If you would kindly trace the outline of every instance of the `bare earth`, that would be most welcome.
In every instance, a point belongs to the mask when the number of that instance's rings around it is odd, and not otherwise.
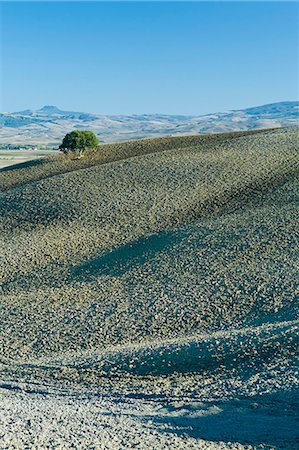
[[[0,449],[7,449],[208,449],[275,449],[294,450],[298,448],[298,229],[298,127],[284,129],[222,135],[169,138],[103,146],[81,159],[72,156],[58,155],[0,171]]]

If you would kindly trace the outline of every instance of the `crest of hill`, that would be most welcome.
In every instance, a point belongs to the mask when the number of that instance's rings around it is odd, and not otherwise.
[[[0,268],[3,313],[1,317],[0,352],[6,355],[34,354],[40,355],[70,348],[79,352],[84,348],[140,342],[147,338],[166,338],[206,331],[212,331],[264,315],[282,314],[294,301],[294,278],[295,201],[298,191],[298,128],[252,133],[153,140],[101,147],[115,150],[95,161],[99,152],[77,161],[60,156],[1,172],[0,179],[6,175],[6,190],[0,194],[1,263]],[[281,292],[276,306],[272,279],[278,280],[275,292]]]
[[[95,155],[87,155],[87,161],[64,159],[64,155],[21,168],[5,171],[1,175],[20,176],[0,194],[0,277],[1,281],[0,356],[4,358],[17,358],[64,357],[70,353],[77,359],[88,351],[97,357],[80,369],[86,377],[97,376],[98,370],[111,371],[117,370],[142,374],[165,374],[164,359],[169,362],[167,372],[187,370],[189,364],[180,363],[175,356],[180,349],[182,361],[188,359],[190,344],[195,360],[190,370],[202,370],[201,356],[209,351],[211,342],[204,343],[199,335],[272,323],[265,335],[254,328],[243,336],[245,353],[272,356],[272,351],[291,355],[295,348],[287,342],[289,331],[293,337],[293,325],[280,326],[280,322],[295,320],[298,309],[296,297],[296,224],[298,189],[298,128],[266,132],[153,140],[104,147],[116,152],[95,161]],[[239,337],[231,341],[229,333],[220,338],[229,349],[221,355],[221,362],[229,367],[231,352],[238,359]],[[125,349],[132,344],[141,345],[141,349],[131,350],[125,360],[116,352],[100,361],[97,355],[115,345]],[[151,349],[151,342],[163,342]],[[214,363],[207,353],[207,365]]]
[[[169,150],[180,149],[197,145],[208,148],[218,142],[253,135],[257,133],[268,133],[272,130],[255,130],[202,135],[194,135],[137,140],[120,143],[106,144],[100,145],[99,148],[93,151],[86,152],[84,158],[79,158],[74,154],[65,155],[60,153],[54,156],[31,161],[6,168],[0,170],[0,192],[29,183],[72,171],[125,159]]]
[[[160,435],[149,443],[148,448],[170,448],[172,432],[200,436],[191,448],[296,448],[296,389],[298,385],[298,201],[299,187],[298,127],[250,133],[149,140],[102,147],[78,160],[62,154],[0,172],[0,358],[0,386],[5,398],[1,422],[10,424],[10,435],[16,435],[15,448],[32,448],[46,436],[40,447],[51,448],[58,435],[65,436],[65,424],[81,432],[74,440],[72,431],[62,443],[64,449],[69,443],[87,448],[95,442],[81,440],[86,433],[93,440],[97,429],[100,443],[115,446],[114,436],[123,428],[119,449],[124,447],[136,421],[128,429],[124,415],[129,419],[144,410],[140,417],[145,425],[133,444],[145,448],[150,417],[155,434],[162,426]],[[250,430],[244,439],[230,430],[231,422],[237,428]],[[61,412],[67,407],[76,421],[65,419]],[[123,399],[133,404],[137,400],[136,409],[127,411]],[[215,442],[211,441],[205,430],[217,430]],[[173,448],[189,448],[187,437]],[[110,429],[108,418],[115,415],[117,426]],[[112,399],[101,407],[93,399]],[[53,437],[38,431],[42,428],[53,430]],[[38,425],[30,435],[28,421]],[[27,400],[38,399],[39,408]],[[86,406],[79,412],[82,400]],[[11,407],[12,398],[19,400]]]

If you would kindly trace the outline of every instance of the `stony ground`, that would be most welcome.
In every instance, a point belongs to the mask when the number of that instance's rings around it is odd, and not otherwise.
[[[298,229],[296,225],[298,189],[298,128],[273,131],[143,141],[123,145],[123,160],[120,145],[104,146],[102,158],[93,152],[81,159],[62,155],[0,172],[0,262],[1,290],[0,313],[0,419],[3,448],[188,448],[297,448],[296,431],[298,316]]]

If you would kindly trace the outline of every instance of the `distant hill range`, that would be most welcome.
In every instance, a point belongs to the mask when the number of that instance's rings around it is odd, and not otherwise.
[[[113,142],[150,137],[158,137],[170,135],[177,135],[221,132],[298,125],[299,102],[287,101],[239,110],[228,111],[198,116],[169,115],[159,114],[127,115],[102,115],[79,112],[65,111],[51,105],[47,105],[38,110],[28,110],[12,113],[0,113],[0,144],[58,144],[66,132],[76,129],[89,129],[95,132],[99,137],[101,142]]]

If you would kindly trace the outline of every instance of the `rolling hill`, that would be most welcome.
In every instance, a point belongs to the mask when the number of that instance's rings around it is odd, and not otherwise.
[[[297,292],[298,230],[296,226],[298,207],[298,127],[282,129],[154,139],[101,146],[81,159],[61,154],[0,171],[0,268],[1,292],[0,315],[0,387],[7,391],[3,409],[19,416],[17,424],[12,424],[4,414],[2,436],[7,445],[47,446],[54,442],[52,428],[56,430],[57,446],[71,442],[89,449],[91,433],[100,448],[161,448],[234,449],[273,448],[294,449],[296,445],[296,406],[298,330],[298,297]],[[35,423],[52,423],[39,438],[25,432],[27,418]],[[20,441],[14,440],[11,426],[19,431]]]
[[[5,144],[50,144],[54,146],[60,143],[65,133],[74,129],[90,129],[99,135],[101,142],[114,142],[152,137],[158,137],[172,135],[179,135],[222,132],[263,128],[268,128],[298,125],[298,114],[299,102],[280,102],[247,109],[213,113],[199,116],[169,115],[164,114],[122,115],[102,115],[60,110],[57,106],[47,105],[38,110],[28,110],[12,113],[0,113],[0,143]]]

